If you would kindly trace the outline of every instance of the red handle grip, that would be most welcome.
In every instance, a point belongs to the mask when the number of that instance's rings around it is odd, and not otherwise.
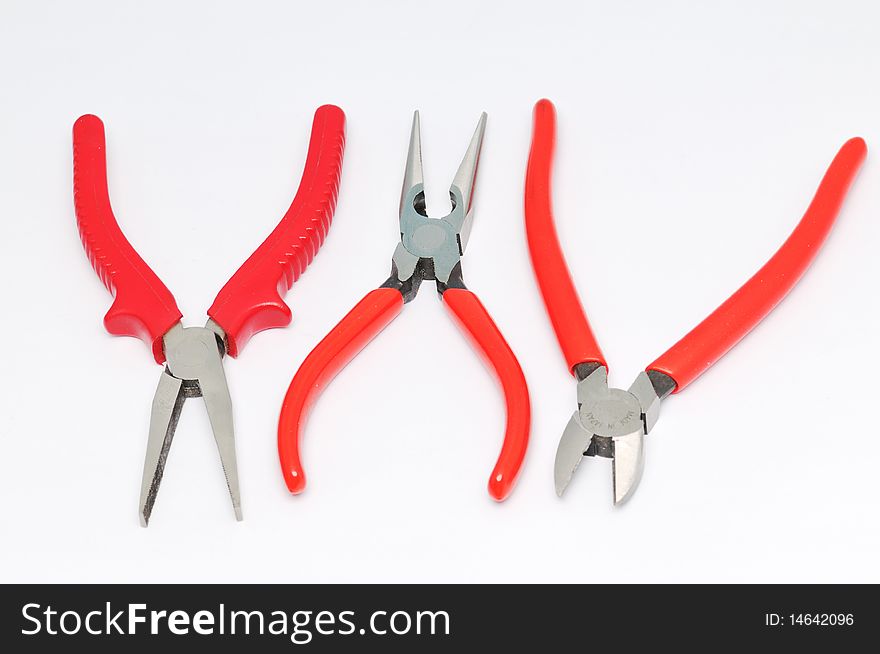
[[[138,337],[149,345],[157,362],[164,363],[162,336],[183,317],[170,291],[137,253],[123,234],[113,214],[109,198],[107,179],[105,135],[102,121],[95,115],[83,115],[73,125],[74,183],[74,203],[80,237],[91,264],[106,288],[113,294],[114,300],[104,319],[105,327],[110,334]]]
[[[523,372],[514,354],[485,308],[476,295],[466,289],[450,288],[443,293],[442,298],[457,323],[486,362],[494,371],[504,391],[507,408],[507,426],[501,451],[489,480],[488,489],[491,496],[498,501],[503,501],[510,493],[518,477],[528,444],[530,428],[530,403],[528,389]]]
[[[308,413],[322,390],[361,350],[399,314],[404,304],[402,295],[397,289],[381,288],[368,293],[309,354],[294,376],[283,402],[278,427],[278,448],[283,477],[291,493],[297,494],[305,490],[306,480],[300,457],[299,446],[301,435]]]
[[[345,117],[341,108],[325,104],[315,112],[307,158],[300,185],[290,207],[276,228],[229,280],[216,297],[207,314],[226,332],[228,353],[236,357],[251,337],[262,330],[289,325],[292,318],[291,311],[282,298],[314,258],[328,232],[336,205],[342,165],[345,137]]]
[[[540,290],[551,322],[570,371],[579,363],[596,362],[607,368],[607,364],[590,326],[569,273],[553,222],[551,194],[551,178],[553,157],[555,146],[555,108],[549,100],[543,99],[535,104],[533,134],[525,182],[525,224],[531,259]]]
[[[785,297],[802,276],[821,248],[838,214],[847,192],[866,156],[866,144],[861,138],[853,138],[846,142],[833,160],[804,216],[789,237],[769,261],[737,291],[702,322],[649,366],[646,370],[655,370],[670,376],[676,383],[675,392],[680,392],[732,348]]]

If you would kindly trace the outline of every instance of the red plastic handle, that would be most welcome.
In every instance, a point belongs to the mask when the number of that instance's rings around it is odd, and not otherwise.
[[[322,244],[331,224],[337,198],[341,172],[345,139],[345,117],[341,108],[326,104],[315,112],[307,158],[300,185],[290,207],[276,228],[229,280],[216,297],[207,314],[226,332],[228,353],[235,358],[253,335],[263,330],[288,325],[292,318],[291,310],[282,298],[311,262]]]
[[[607,364],[593,333],[574,286],[554,227],[551,196],[551,178],[555,139],[555,108],[549,100],[543,99],[535,104],[533,134],[525,182],[525,223],[530,254],[537,281],[551,322],[570,371],[579,363],[596,362],[607,368]]]
[[[149,345],[157,362],[164,363],[162,336],[183,317],[170,291],[137,253],[123,234],[113,214],[109,198],[107,179],[105,135],[102,121],[95,115],[83,115],[73,125],[74,178],[74,201],[80,237],[91,264],[106,288],[113,294],[114,300],[104,319],[105,327],[110,334],[138,337]]]
[[[457,323],[486,362],[494,371],[504,391],[507,408],[507,422],[505,435],[501,451],[489,480],[488,489],[491,496],[498,501],[503,501],[510,493],[518,477],[528,444],[530,428],[530,401],[526,380],[517,359],[489,314],[476,295],[467,289],[450,288],[443,293],[442,298]]]
[[[799,280],[821,248],[838,214],[847,192],[865,158],[867,150],[862,138],[852,138],[844,144],[832,162],[804,216],[789,237],[769,261],[737,291],[702,322],[649,366],[646,370],[655,370],[670,376],[676,383],[675,392],[680,392],[732,348],[780,302]]]
[[[400,292],[392,288],[379,288],[368,293],[309,354],[294,376],[283,402],[278,427],[278,448],[283,477],[291,493],[297,494],[305,490],[306,478],[300,458],[299,443],[308,414],[319,394],[334,377],[377,335],[400,313],[404,303]]]

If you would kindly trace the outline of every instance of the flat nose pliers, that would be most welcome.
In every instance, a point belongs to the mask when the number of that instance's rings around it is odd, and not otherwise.
[[[489,480],[489,493],[496,501],[505,499],[514,485],[526,451],[530,426],[530,406],[526,382],[518,361],[477,296],[466,288],[462,277],[461,258],[467,245],[473,219],[473,195],[486,121],[483,114],[450,188],[452,212],[442,219],[431,219],[426,214],[422,167],[419,115],[417,111],[414,116],[399,211],[400,239],[393,254],[391,275],[381,287],[368,293],[309,354],[293,378],[283,403],[278,428],[278,447],[283,476],[290,493],[303,492],[306,481],[300,456],[299,443],[307,412],[324,386],[401,311],[403,305],[414,298],[422,281],[434,280],[443,303],[497,375],[505,393],[507,408],[507,427],[501,451]]]
[[[237,520],[242,518],[230,396],[221,361],[225,354],[236,357],[255,332],[288,325],[292,314],[282,297],[316,255],[329,229],[335,207],[343,157],[345,116],[340,108],[327,104],[316,111],[302,180],[292,204],[275,229],[220,290],[209,310],[206,327],[183,327],[181,313],[171,292],[132,247],[119,228],[111,208],[107,183],[104,125],[98,117],[88,114],[76,120],[73,130],[75,211],[82,243],[94,270],[115,299],[103,322],[110,334],[136,337],[148,344],[157,363],[165,365],[153,400],[139,506],[141,526],[148,525],[182,407],[187,398],[202,397],[205,403]]]
[[[855,137],[844,144],[832,162],[803,218],[773,257],[737,291],[702,322],[640,373],[628,391],[607,387],[608,368],[574,288],[553,225],[550,178],[555,137],[555,109],[548,100],[541,100],[535,106],[533,134],[525,188],[525,220],[531,259],[545,305],[570,372],[576,377],[578,407],[566,426],[557,449],[554,472],[556,491],[561,496],[584,455],[612,458],[613,493],[615,506],[631,496],[641,477],[644,458],[644,437],[656,423],[661,401],[671,394],[681,392],[737,343],[780,302],[801,277],[826,239],[852,182],[866,155],[865,141]]]

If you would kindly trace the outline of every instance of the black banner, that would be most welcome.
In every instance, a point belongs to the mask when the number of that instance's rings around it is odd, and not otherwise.
[[[565,644],[584,648],[600,644],[628,649],[649,642],[706,647],[740,644],[801,644],[841,646],[866,642],[864,638],[879,635],[877,588],[869,586],[706,586],[394,585],[204,585],[182,586],[154,585],[3,585],[0,606],[0,645],[16,647],[4,651],[61,651],[64,646],[84,646],[91,652],[119,652],[119,647],[136,642],[161,646],[164,651],[190,650],[195,645],[246,647],[248,652],[355,651],[365,647],[397,652],[447,651],[457,645],[490,645],[491,651],[522,651]]]

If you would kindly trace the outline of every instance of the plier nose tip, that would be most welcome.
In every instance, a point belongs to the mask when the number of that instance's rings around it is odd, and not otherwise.
[[[406,163],[399,210],[401,217],[403,216],[407,202],[414,198],[423,192],[424,181],[421,144],[419,110],[414,112]]]
[[[218,344],[217,326],[185,328],[178,323],[162,338],[168,364],[161,374],[152,405],[147,450],[144,464],[139,511],[142,525],[147,527],[179,420],[186,399],[201,397],[204,401],[220,457],[236,518],[242,520],[240,494],[235,447],[231,399],[222,364],[223,350]]]
[[[488,117],[486,112],[482,112],[465,154],[460,163],[449,189],[450,198],[453,204],[452,212],[442,219],[449,222],[456,231],[460,254],[464,253],[469,236],[472,220],[472,211],[477,172]],[[412,209],[422,217],[427,218],[423,170],[419,112],[415,110],[413,120],[400,203],[399,212],[402,235],[412,230],[412,223],[406,219]]]
[[[458,189],[465,204],[465,213],[470,213],[474,194],[474,190],[480,155],[484,138],[488,116],[486,112],[482,112],[465,154],[460,164],[452,183],[453,188]]]
[[[588,456],[610,458],[612,462],[612,480],[613,502],[615,506],[620,505],[633,495],[640,481],[644,467],[645,432],[640,423],[635,430],[625,434],[609,437],[598,436],[584,426],[580,415],[580,411],[576,411],[569,420],[558,445],[554,468],[554,479],[556,492],[559,497],[563,495],[582,460]]]

